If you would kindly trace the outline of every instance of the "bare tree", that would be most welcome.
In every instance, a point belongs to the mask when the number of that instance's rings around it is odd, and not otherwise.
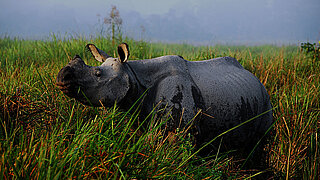
[[[116,39],[120,41],[122,41],[122,34],[121,30],[122,22],[123,22],[121,17],[120,16],[119,10],[113,5],[111,9],[111,11],[109,15],[104,18],[104,25],[105,23],[108,27],[109,25],[109,31],[111,31],[112,44],[115,45],[115,41]]]

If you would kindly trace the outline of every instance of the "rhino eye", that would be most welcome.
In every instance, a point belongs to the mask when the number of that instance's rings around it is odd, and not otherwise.
[[[101,75],[101,71],[100,70],[96,70],[95,75],[98,77],[102,76]]]

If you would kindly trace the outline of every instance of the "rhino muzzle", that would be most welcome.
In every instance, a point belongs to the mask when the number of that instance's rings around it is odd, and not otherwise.
[[[75,76],[74,75],[74,69],[69,66],[65,66],[67,67],[62,68],[58,74],[56,82],[56,84],[61,91],[67,95],[71,97],[75,97],[77,94],[77,90],[79,87],[75,81],[74,80]]]

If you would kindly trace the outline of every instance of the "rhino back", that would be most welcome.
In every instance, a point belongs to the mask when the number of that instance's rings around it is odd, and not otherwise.
[[[174,76],[179,75],[185,76],[188,73],[186,63],[189,62],[185,60],[179,56],[171,55],[167,55],[169,56],[163,56],[152,59],[148,59],[137,61],[129,61],[128,63],[130,66],[134,71],[141,85],[142,85],[146,88],[151,88],[157,84],[160,81],[170,76]]]
[[[228,57],[224,57],[205,61],[191,62],[188,63],[188,70],[195,83],[199,88],[205,104],[205,111],[211,118],[203,118],[202,126],[205,134],[212,134],[208,137],[213,137],[241,123],[266,111],[272,108],[271,106],[268,95],[264,87],[258,79],[248,71],[244,69],[236,59]],[[233,132],[233,136],[239,136],[245,138],[254,136],[258,132],[264,132],[271,125],[272,117],[272,112],[270,112],[265,115],[258,118],[248,126],[239,129]],[[212,128],[217,131],[212,132]]]
[[[257,78],[252,74],[248,71],[243,68],[236,59],[228,57],[224,57],[205,61],[201,61],[193,62],[188,63],[188,69],[191,76],[196,84],[200,90],[202,95],[205,102],[206,107],[211,107],[218,103],[222,103],[219,105],[223,105],[223,103],[227,103],[232,104],[241,102],[241,97],[245,99],[247,98],[254,97],[261,99],[265,93],[265,89]]]

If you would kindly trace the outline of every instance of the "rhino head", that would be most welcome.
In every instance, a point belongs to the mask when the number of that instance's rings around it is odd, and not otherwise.
[[[56,84],[60,90],[68,96],[74,98],[87,105],[98,106],[105,106],[109,107],[114,105],[114,103],[122,100],[128,92],[130,88],[130,79],[127,68],[125,64],[129,56],[129,49],[127,44],[123,43],[118,46],[119,59],[111,57],[91,43],[86,46],[97,61],[104,62],[99,66],[92,66],[86,65],[79,55],[77,55],[64,67],[59,72],[56,80]]]

